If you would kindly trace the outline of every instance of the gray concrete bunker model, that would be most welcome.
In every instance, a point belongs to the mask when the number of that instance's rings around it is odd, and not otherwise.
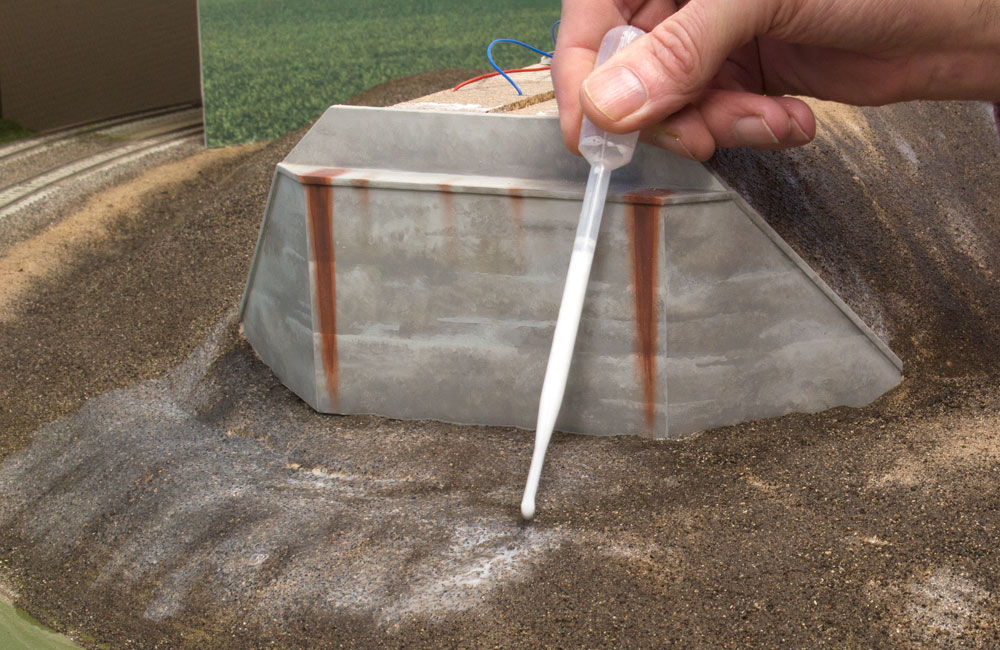
[[[240,311],[245,335],[262,359],[288,387],[318,411],[532,428],[589,164],[564,150],[555,117],[333,106],[277,167]],[[613,176],[558,429],[569,432],[680,437],[701,430],[763,417],[866,404],[901,382],[901,361],[737,194],[701,165],[641,144],[632,162]]]

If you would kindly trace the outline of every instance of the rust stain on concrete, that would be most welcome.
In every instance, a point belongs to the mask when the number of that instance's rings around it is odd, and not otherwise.
[[[623,197],[626,202],[631,205],[647,205],[662,206],[667,204],[668,200],[675,192],[671,190],[656,188],[649,188],[631,192]]]
[[[626,195],[626,225],[630,242],[634,296],[634,312],[636,332],[638,369],[642,386],[644,413],[650,436],[654,433],[657,397],[656,386],[656,367],[658,314],[657,309],[659,229],[661,207],[672,192],[664,190],[644,190]]]
[[[308,173],[298,175],[299,182],[308,185],[332,185],[332,179],[347,172],[347,169],[337,168],[330,168],[320,167],[314,169]]]
[[[333,187],[325,184],[306,184],[305,188],[307,195],[307,212],[314,269],[316,324],[321,344],[321,362],[327,390],[332,408],[336,410],[339,404],[339,369],[337,347],[336,312],[336,283],[333,220]]]

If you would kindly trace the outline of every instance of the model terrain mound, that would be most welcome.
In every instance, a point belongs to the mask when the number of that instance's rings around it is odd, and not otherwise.
[[[4,274],[31,273],[30,287],[3,303],[0,388],[0,580],[26,610],[92,648],[682,647],[994,648],[1000,646],[1000,474],[1000,148],[990,108],[980,104],[912,104],[880,109],[853,109],[815,102],[820,136],[808,147],[788,152],[722,152],[711,163],[904,361],[904,383],[868,407],[782,417],[714,430],[683,442],[556,435],[550,449],[535,523],[522,527],[517,510],[533,442],[531,431],[317,414],[282,386],[242,339],[235,317],[274,167],[303,135],[301,131],[261,147],[195,155],[166,183],[146,188],[140,199],[96,215],[102,225],[63,239],[32,269],[3,268]]]

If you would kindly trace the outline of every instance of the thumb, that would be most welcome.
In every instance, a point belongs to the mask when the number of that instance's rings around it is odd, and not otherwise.
[[[600,128],[615,132],[632,132],[661,121],[695,99],[716,74],[730,53],[767,29],[775,2],[766,0],[691,0],[688,4],[591,73],[582,84],[580,99],[585,114]]]

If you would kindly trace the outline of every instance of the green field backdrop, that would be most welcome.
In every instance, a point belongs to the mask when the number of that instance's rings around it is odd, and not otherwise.
[[[205,111],[209,146],[215,146],[267,139],[282,135],[315,119],[329,105],[340,102],[373,85],[417,73],[445,68],[487,68],[486,47],[493,38],[516,38],[547,51],[553,49],[549,29],[560,13],[557,0],[199,0]],[[514,67],[538,61],[537,55],[517,46],[501,45],[494,50],[499,66]]]

